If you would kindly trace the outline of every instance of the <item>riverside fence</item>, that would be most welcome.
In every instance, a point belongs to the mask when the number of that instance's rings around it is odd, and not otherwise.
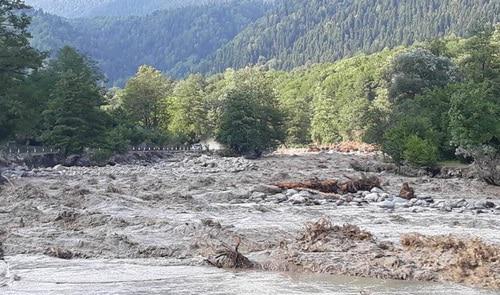
[[[60,149],[42,146],[5,146],[0,148],[0,154],[7,156],[13,156],[22,157],[39,155],[60,154],[61,150]],[[198,144],[192,145],[164,146],[132,146],[128,148],[128,152],[171,152],[171,153],[178,152],[204,152],[209,150],[209,146]],[[101,149],[93,149],[99,151]],[[89,148],[87,151],[91,151]]]

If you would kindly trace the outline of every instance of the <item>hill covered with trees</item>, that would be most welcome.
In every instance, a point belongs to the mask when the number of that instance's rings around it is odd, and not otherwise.
[[[111,83],[121,85],[123,81],[133,75],[138,66],[145,64],[152,65],[174,76],[184,76],[203,59],[214,53],[219,48],[228,42],[242,30],[265,13],[267,8],[262,2],[258,5],[253,1],[238,1],[238,2],[207,6],[200,6],[170,10],[159,11],[147,16],[122,18],[107,17],[87,19],[75,19],[71,20],[52,15],[39,11],[33,12],[33,20],[31,30],[33,37],[32,44],[37,48],[44,51],[49,51],[53,54],[64,45],[70,45],[97,61]]]
[[[475,1],[463,0],[354,0],[350,1],[338,0],[289,0],[277,2],[272,10],[250,26],[222,48],[201,67],[202,71],[221,71],[228,67],[239,68],[246,65],[266,62],[276,69],[289,69],[306,64],[332,61],[361,52],[370,53],[401,45],[410,45],[417,41],[423,41],[453,33],[462,36],[477,21],[495,23],[500,21],[500,2],[495,0],[479,0]]]
[[[145,15],[158,10],[165,10],[188,6],[198,5],[202,5],[220,2],[228,0],[203,0],[199,1],[189,0],[139,0],[141,1],[133,0],[27,0],[26,3],[38,9],[43,9],[45,12],[64,17],[73,18],[104,16],[132,16]]]
[[[475,22],[494,23],[500,21],[500,3],[496,0],[439,0],[357,0],[353,1],[331,0],[301,0],[255,1],[224,1],[208,4],[202,7],[187,7],[153,13],[151,16],[90,18],[70,20],[39,12],[35,14],[31,30],[34,36],[33,43],[36,48],[55,52],[65,44],[73,46],[97,61],[112,84],[121,85],[140,64],[149,64],[174,77],[183,77],[190,72],[213,73],[222,72],[228,67],[241,68],[251,64],[265,64],[272,68],[288,70],[301,65],[333,61],[361,52],[369,53],[451,34],[462,36]]]

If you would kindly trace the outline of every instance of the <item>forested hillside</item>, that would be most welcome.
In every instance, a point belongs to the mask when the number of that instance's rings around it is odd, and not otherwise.
[[[43,9],[45,12],[69,18],[104,16],[122,16],[145,15],[158,10],[163,10],[195,5],[201,5],[226,1],[228,0],[201,0],[197,1],[191,0],[129,0],[27,0],[26,3],[36,8]]]
[[[113,85],[121,85],[140,64],[150,64],[174,77],[182,77],[190,72],[213,73],[220,72],[229,67],[240,68],[250,64],[266,64],[276,69],[289,69],[305,64],[332,61],[361,52],[369,53],[400,45],[410,45],[416,41],[430,39],[452,33],[463,35],[475,22],[494,23],[500,21],[500,1],[496,0],[398,0],[356,0],[352,1],[330,0],[284,0],[276,2],[255,0],[218,3],[201,7],[188,7],[154,13],[150,16],[120,18],[112,17],[69,20],[43,13],[36,12],[31,29],[34,47],[44,50],[55,50],[66,44],[73,46],[97,61]]]
[[[250,63],[268,62],[275,68],[288,69],[308,63],[331,61],[354,54],[360,51],[369,53],[400,45],[409,45],[415,42],[437,37],[452,33],[463,35],[473,23],[478,21],[495,23],[500,21],[500,1],[496,0],[361,0],[287,0],[278,2],[272,11],[255,23],[250,26],[233,40],[218,51],[216,55],[207,60],[202,70],[207,71],[219,71],[229,67],[239,68]]]
[[[112,84],[120,84],[134,73],[138,66],[145,64],[153,65],[174,76],[183,76],[201,60],[207,57],[229,41],[242,30],[265,13],[266,5],[258,1],[240,1],[236,2],[217,5],[183,8],[156,12],[151,15],[140,17],[118,18],[107,17],[88,19],[78,19],[70,20],[44,13],[39,11],[35,12],[31,29],[33,36],[32,44],[37,48],[46,51],[55,52],[64,45],[71,45],[96,60]]]

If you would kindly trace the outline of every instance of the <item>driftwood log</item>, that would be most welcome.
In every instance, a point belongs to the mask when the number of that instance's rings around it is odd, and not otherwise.
[[[241,240],[239,237],[235,237],[235,247],[232,247],[226,244],[223,244],[222,249],[217,250],[214,256],[209,258],[206,260],[209,264],[219,268],[223,268],[244,269],[248,269],[255,268],[257,265],[239,252],[238,250]]]
[[[341,181],[334,179],[329,179],[323,180],[317,179],[313,179],[301,182],[282,182],[275,184],[282,189],[311,189],[319,191],[323,193],[330,193],[341,194],[354,193],[360,191],[369,191],[376,187],[381,189],[381,180],[375,176],[367,177],[364,175],[360,178],[355,178],[357,179],[345,176],[350,180],[341,182]]]

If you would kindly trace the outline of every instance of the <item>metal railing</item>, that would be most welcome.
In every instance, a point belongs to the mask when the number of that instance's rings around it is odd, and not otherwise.
[[[57,154],[62,153],[60,149],[42,146],[5,146],[0,148],[0,154],[8,156],[15,156],[19,157],[26,156],[38,155]],[[142,145],[129,147],[128,152],[203,152],[209,150],[208,146],[199,144],[189,145],[165,146],[146,146]],[[101,150],[99,147],[97,150]]]

